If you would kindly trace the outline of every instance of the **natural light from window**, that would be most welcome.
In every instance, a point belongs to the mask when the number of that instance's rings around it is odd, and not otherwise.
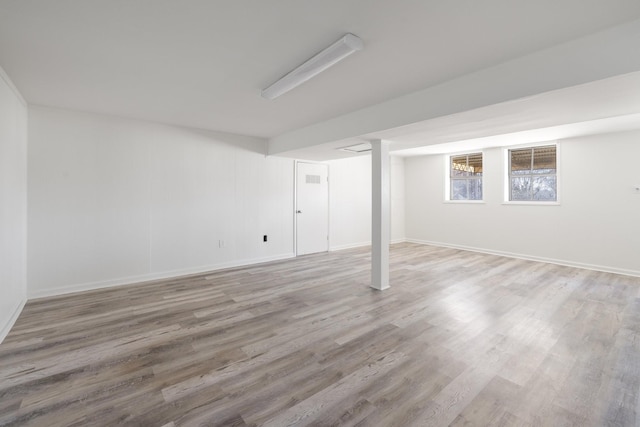
[[[482,178],[483,170],[483,157],[482,153],[471,153],[473,154],[454,155],[450,156],[449,169],[450,187],[449,196],[449,200],[455,201],[470,200],[483,200],[483,182]]]
[[[550,145],[544,146],[522,148],[509,150],[509,201],[517,201],[552,202],[557,201],[557,166],[556,145]]]

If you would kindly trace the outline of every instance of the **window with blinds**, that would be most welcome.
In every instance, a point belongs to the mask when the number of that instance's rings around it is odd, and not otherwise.
[[[530,201],[553,202],[557,201],[557,166],[556,145],[551,145],[509,150],[509,201]]]
[[[483,200],[483,184],[482,180],[483,166],[483,157],[482,153],[471,153],[473,154],[455,155],[450,157],[449,167],[450,171],[450,191],[449,200]]]

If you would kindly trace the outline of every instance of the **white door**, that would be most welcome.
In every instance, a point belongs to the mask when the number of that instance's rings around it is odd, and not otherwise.
[[[329,204],[328,193],[328,165],[298,162],[296,177],[296,240],[297,255],[301,255],[328,251]]]

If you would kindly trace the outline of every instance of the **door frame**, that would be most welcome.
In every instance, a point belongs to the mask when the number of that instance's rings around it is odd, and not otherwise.
[[[331,192],[330,183],[330,165],[326,162],[299,160],[295,160],[294,165],[294,180],[293,203],[293,214],[294,218],[293,225],[293,242],[294,256],[298,257],[297,232],[297,227],[298,223],[297,218],[298,214],[297,213],[298,208],[297,204],[298,178],[298,163],[323,165],[327,167],[327,245],[327,252],[329,252],[331,247],[330,236],[331,221],[330,220],[330,190]]]

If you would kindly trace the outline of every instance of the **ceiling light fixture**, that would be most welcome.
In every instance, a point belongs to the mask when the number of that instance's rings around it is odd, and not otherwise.
[[[267,99],[272,100],[303,83],[355,52],[363,49],[363,43],[360,38],[350,33],[347,33],[337,41],[302,64],[268,87],[261,92],[262,96]]]

